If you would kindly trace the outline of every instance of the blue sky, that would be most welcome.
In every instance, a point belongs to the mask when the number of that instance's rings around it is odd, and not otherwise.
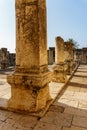
[[[14,0],[0,0],[0,48],[3,47],[7,47],[9,51],[14,52],[15,48],[15,16],[14,12],[15,14],[14,7]]]
[[[87,47],[87,0],[47,0],[47,32],[48,46],[55,46],[55,37],[57,36],[61,36],[65,41],[70,38],[72,38],[76,41],[77,41],[80,46],[78,47]],[[3,47],[7,47],[9,51],[14,52],[15,48],[15,8],[14,10],[15,0],[0,0],[0,48]]]

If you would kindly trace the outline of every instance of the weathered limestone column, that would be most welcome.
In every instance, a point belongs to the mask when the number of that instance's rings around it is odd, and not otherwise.
[[[75,69],[77,65],[76,62],[76,51],[74,47],[73,50],[73,71]]]
[[[67,74],[71,74],[73,69],[73,44],[70,42],[66,42],[64,43],[65,45],[65,59],[67,66],[68,70],[67,68]]]
[[[53,79],[53,81],[58,82],[66,82],[67,78],[66,73],[66,67],[64,61],[65,61],[64,54],[64,40],[60,37],[56,37],[56,41],[55,54],[55,65],[53,67],[54,74]]]
[[[49,60],[48,64],[51,65],[55,62],[55,54],[54,56],[55,52],[55,48],[53,47],[49,47],[49,58],[48,62]]]
[[[12,95],[9,101],[8,100],[8,105],[9,109],[16,111],[25,111],[34,113],[36,112],[37,113],[47,108],[51,100],[51,98],[49,94],[49,87],[48,83],[50,82],[50,72],[48,71],[47,58],[47,44],[46,17],[46,1],[44,0],[16,0],[16,66],[14,74],[13,74],[7,78],[9,84],[11,84],[11,93]]]

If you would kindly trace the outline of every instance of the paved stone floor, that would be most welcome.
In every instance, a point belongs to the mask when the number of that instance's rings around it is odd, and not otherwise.
[[[39,118],[27,115],[10,112],[8,111],[0,110],[0,130],[87,130],[87,65],[80,65],[78,69],[66,87],[61,93],[55,101],[51,106],[48,111],[43,118]],[[2,100],[1,104],[2,103],[3,105],[3,101],[5,98],[9,99],[10,95],[10,88],[6,81],[6,76],[4,75],[0,75],[0,100]],[[59,83],[57,87],[57,84],[55,85],[56,87],[54,87],[54,84],[52,84],[54,88],[55,88],[54,95],[56,90],[58,91]],[[3,88],[4,86],[4,90],[3,92]],[[51,91],[52,87],[50,90]]]

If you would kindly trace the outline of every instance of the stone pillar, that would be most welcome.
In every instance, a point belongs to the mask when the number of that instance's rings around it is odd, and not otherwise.
[[[78,60],[76,58],[76,49],[74,49],[74,61]]]
[[[14,74],[13,74],[7,78],[8,82],[11,86],[11,93],[12,95],[9,101],[8,102],[8,108],[14,111],[26,111],[32,113],[37,113],[47,108],[47,107],[50,103],[51,99],[49,92],[49,87],[48,83],[50,82],[50,72],[48,71],[47,56],[47,41],[46,18],[46,1],[44,0],[16,0],[16,65]]]
[[[60,37],[56,37],[56,41],[55,54],[55,62],[56,64],[63,63],[64,63],[64,59],[65,61],[64,56],[64,40]]]
[[[55,48],[53,47],[49,47],[49,60],[48,64],[51,65],[55,62]]]
[[[64,56],[64,40],[60,37],[56,37],[56,41],[55,54],[55,65],[53,67],[54,74],[53,79],[53,81],[58,82],[66,82],[67,79],[66,74],[66,67],[64,61],[65,61]]]
[[[74,44],[72,43],[70,43],[70,47],[71,53],[69,51],[70,55],[71,65],[71,70],[72,72],[75,68],[75,64],[74,57]]]
[[[74,47],[73,52],[73,69],[75,69],[77,65],[76,62],[77,62],[76,59],[76,49]]]
[[[65,59],[67,66],[68,70],[67,68],[67,74],[71,74],[73,69],[73,44],[70,42],[66,42],[64,43],[65,45]]]
[[[82,47],[82,64],[84,64],[84,51]],[[79,54],[78,56],[78,64],[79,62]]]

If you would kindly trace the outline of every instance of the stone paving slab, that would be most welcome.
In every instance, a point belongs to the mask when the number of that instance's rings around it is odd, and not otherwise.
[[[79,127],[71,126],[73,127],[69,128],[63,127],[63,129],[61,130],[87,130],[87,129]]]
[[[87,118],[85,117],[78,116],[74,116],[72,124],[76,126],[82,127],[87,129]]]
[[[58,112],[63,113],[64,111],[64,107],[63,107],[56,105],[51,105],[49,109],[49,111],[56,112]]]
[[[26,130],[32,130],[34,126],[35,126],[38,121],[38,118],[36,117],[26,115],[22,114],[15,113],[7,111],[0,110],[0,124],[1,122],[0,126],[0,130],[17,130],[15,129],[19,130],[17,129]]]
[[[39,123],[38,123],[34,130],[61,130],[61,127],[60,126],[48,123],[41,122]]]
[[[81,109],[72,107],[67,107],[64,111],[64,113],[66,113],[79,116],[84,117],[86,117],[87,119],[87,111],[85,109],[84,111],[80,108]]]
[[[78,108],[85,110],[87,110],[87,101],[85,102],[81,102],[80,100]]]

